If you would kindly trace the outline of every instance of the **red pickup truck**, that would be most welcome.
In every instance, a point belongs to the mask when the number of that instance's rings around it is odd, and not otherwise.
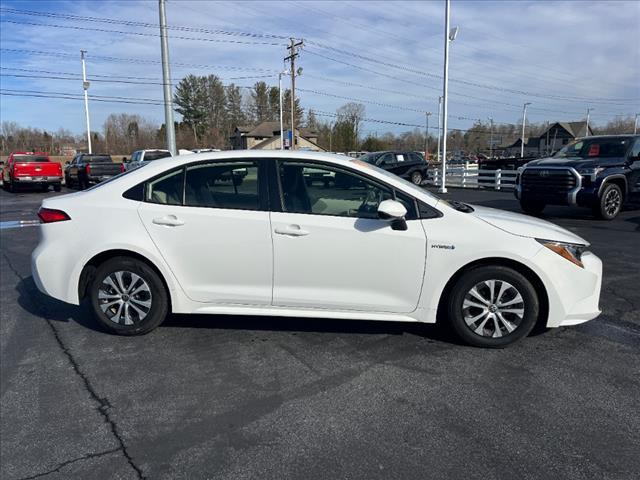
[[[61,165],[57,162],[51,162],[49,158],[48,154],[40,152],[12,152],[2,170],[2,177],[4,189],[14,192],[18,187],[25,186],[39,187],[46,192],[51,185],[56,192],[61,191],[62,172]]]

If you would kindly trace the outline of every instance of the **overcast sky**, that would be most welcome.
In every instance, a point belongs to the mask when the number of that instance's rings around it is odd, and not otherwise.
[[[209,32],[170,30],[170,56],[174,81],[188,74],[216,74],[226,83],[249,86],[261,79],[276,86],[289,36],[307,40],[298,63],[305,70],[297,82],[303,107],[330,113],[347,101],[341,96],[359,100],[365,105],[367,118],[423,126],[426,111],[432,111],[431,124],[436,125],[437,100],[442,91],[444,1],[420,2],[321,1],[229,2],[169,0],[166,7],[170,26],[203,28]],[[452,0],[451,25],[460,27],[458,37],[451,45],[450,68],[450,126],[468,128],[475,118],[493,117],[496,122],[520,122],[523,102],[531,102],[528,116],[533,122],[584,120],[586,108],[593,108],[592,121],[601,124],[617,115],[633,115],[640,111],[640,1],[464,1]],[[80,48],[86,49],[91,95],[162,99],[160,45],[157,28],[17,13],[13,9],[151,23],[158,23],[158,1],[2,1],[1,47],[2,91],[82,93],[81,81],[40,78],[80,73]],[[83,104],[79,100],[1,96],[0,118],[51,131],[63,126],[78,134],[84,130]],[[160,124],[164,120],[162,106],[91,101],[92,130],[100,130],[107,115],[113,112],[139,113]],[[409,128],[370,122],[364,125],[364,132],[402,131]],[[100,82],[112,76],[142,84]],[[248,33],[252,36],[211,33],[216,30]]]

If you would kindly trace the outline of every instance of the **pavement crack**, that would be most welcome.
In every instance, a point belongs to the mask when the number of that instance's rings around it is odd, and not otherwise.
[[[71,364],[76,374],[80,377],[84,384],[86,390],[90,396],[98,405],[97,409],[110,429],[114,437],[120,446],[117,450],[121,451],[129,464],[136,473],[139,479],[145,479],[141,469],[134,462],[127,448],[123,439],[118,430],[117,426],[110,413],[111,405],[106,397],[100,397],[86,375],[81,369],[78,363],[68,348],[64,343],[57,328],[53,324],[51,320],[45,316],[45,319],[52,331],[56,341]]]
[[[120,451],[120,448],[113,448],[115,449],[107,450],[102,452],[86,454],[86,455],[73,459],[63,462],[53,469],[48,471],[37,474],[30,476],[21,478],[20,480],[31,480],[49,475],[58,472],[67,466],[74,463],[85,460],[99,457],[115,453]]]
[[[15,267],[14,267],[6,253],[3,252],[2,255],[9,267],[9,268],[19,280],[23,281],[25,279],[24,278]]]
[[[79,364],[69,349],[65,344],[57,328],[47,314],[46,310],[39,305],[35,304],[35,307],[41,312],[42,316],[50,328],[57,343],[60,348],[69,361],[75,373],[82,381],[86,390],[90,396],[98,405],[97,410],[110,429],[119,446],[115,451],[121,451],[127,462],[135,472],[139,479],[145,479],[141,468],[136,465],[133,460],[122,437],[119,432],[117,426],[110,413],[111,405],[107,398],[100,397],[91,383],[88,377],[82,370]],[[24,278],[12,264],[7,255],[3,252],[2,254],[10,269],[22,282]]]

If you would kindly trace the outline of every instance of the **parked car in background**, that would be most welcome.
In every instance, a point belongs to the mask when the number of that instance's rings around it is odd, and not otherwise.
[[[203,153],[214,152],[218,152],[222,151],[220,149],[210,148],[201,148],[199,149],[195,149],[191,150],[191,152],[196,153]]]
[[[110,155],[106,154],[92,154],[82,153],[76,155],[65,167],[65,181],[68,188],[72,188],[76,187],[82,190],[88,188],[91,184],[95,184],[110,178],[123,172],[125,168],[123,163],[114,163]]]
[[[126,164],[126,169],[128,170],[136,168],[145,165],[154,160],[170,157],[172,156],[169,150],[156,149],[152,150],[142,150],[136,151],[131,155],[131,159]]]
[[[359,157],[357,159],[376,166],[409,180],[416,185],[421,185],[427,178],[427,173],[428,165],[421,153],[410,151],[381,151],[379,152],[372,152]]]
[[[59,162],[51,162],[47,153],[37,152],[14,152],[9,155],[7,162],[2,166],[2,176],[4,188],[10,191],[14,191],[20,187],[35,187],[47,191],[51,185],[55,191],[61,191],[62,173],[62,168]]]
[[[595,216],[601,219],[610,220],[617,216],[626,200],[640,198],[640,135],[618,135],[614,136],[594,136],[579,139],[565,146],[550,158],[531,161],[519,170],[515,194],[525,212],[538,215],[548,205],[567,205],[588,207],[592,209]]]
[[[551,327],[575,325],[598,316],[603,263],[588,248],[588,242],[572,232],[548,222],[514,213],[444,200],[388,172],[360,161],[334,155],[293,151],[244,151],[183,155],[128,172],[118,178],[77,195],[45,199],[38,214],[42,222],[39,244],[32,254],[33,281],[43,293],[77,306],[86,297],[98,322],[109,331],[123,335],[143,334],[157,327],[170,312],[209,314],[279,316],[418,322],[449,322],[465,342],[482,347],[503,347],[527,336],[536,325]],[[347,188],[306,183],[307,171],[352,177]],[[242,183],[229,182],[237,171],[244,174]]]

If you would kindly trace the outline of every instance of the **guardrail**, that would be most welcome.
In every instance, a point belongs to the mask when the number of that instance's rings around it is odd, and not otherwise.
[[[479,169],[477,164],[473,163],[465,163],[464,165],[458,166],[448,166],[446,170],[446,186],[466,188],[487,188],[497,190],[514,190],[517,174],[517,170],[510,170],[498,169],[494,170],[484,169]],[[426,184],[437,186],[441,185],[441,170],[438,168],[428,169],[429,177]]]

